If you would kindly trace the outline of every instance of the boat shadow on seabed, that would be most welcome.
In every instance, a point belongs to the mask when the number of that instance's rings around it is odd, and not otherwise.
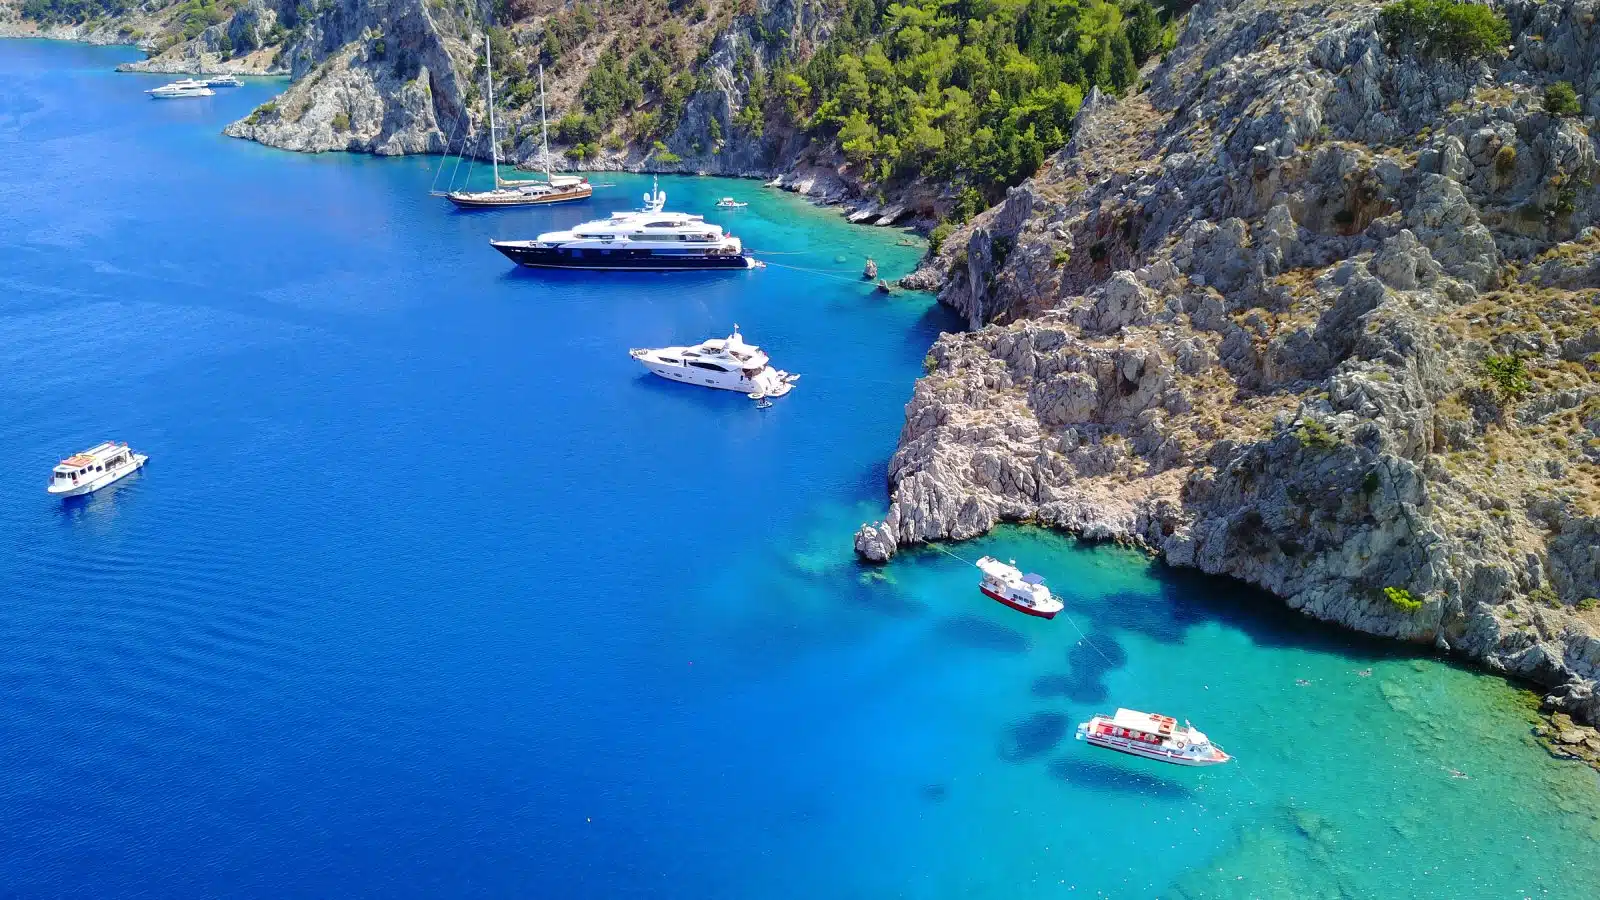
[[[1069,785],[1087,790],[1108,793],[1120,793],[1176,801],[1190,800],[1195,796],[1194,790],[1185,784],[1156,775],[1119,766],[1072,757],[1052,761],[1047,768],[1051,776]]]

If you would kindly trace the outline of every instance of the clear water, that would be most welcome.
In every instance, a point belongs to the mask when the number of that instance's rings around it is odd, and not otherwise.
[[[664,179],[672,208],[702,210],[729,193],[751,208],[714,217],[791,268],[702,275],[544,276],[516,271],[485,245],[631,205],[647,181],[620,175],[586,207],[459,215],[427,193],[436,160],[291,155],[220,137],[217,130],[279,89],[262,81],[200,101],[150,102],[141,91],[165,79],[111,73],[130,50],[0,40],[0,546],[0,761],[0,893],[17,896],[1196,897],[1574,897],[1588,894],[1600,869],[1600,786],[1593,772],[1551,760],[1531,742],[1518,693],[1501,681],[1319,627],[1236,585],[1168,572],[1134,553],[1013,529],[952,551],[1016,557],[1069,597],[1068,619],[1034,621],[982,598],[962,561],[928,549],[870,571],[852,561],[850,531],[883,507],[884,465],[927,344],[955,321],[923,297],[881,298],[856,279],[865,254],[898,276],[920,251],[749,182]],[[720,334],[735,322],[803,381],[765,412],[737,393],[697,391],[641,375],[624,351]],[[1241,760],[1209,771],[1172,768],[1088,748],[1070,738],[1075,722],[1120,704],[1190,717]],[[42,491],[51,462],[106,437],[152,454],[149,470],[87,500],[62,504]]]

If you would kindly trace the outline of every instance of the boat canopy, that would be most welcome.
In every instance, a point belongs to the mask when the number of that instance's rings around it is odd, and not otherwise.
[[[1024,575],[1022,579],[1024,583],[1032,585],[1043,585],[1045,582],[1042,576],[1032,573]]]
[[[1113,724],[1117,727],[1146,733],[1166,736],[1171,735],[1177,721],[1171,717],[1137,711],[1119,707],[1113,719]]]

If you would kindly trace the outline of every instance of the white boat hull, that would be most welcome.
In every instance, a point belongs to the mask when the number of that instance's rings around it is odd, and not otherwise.
[[[758,383],[736,373],[720,373],[693,367],[668,365],[644,358],[638,359],[647,370],[660,377],[677,382],[748,394],[760,393],[768,397],[781,397],[789,392],[793,385],[788,380],[778,379]]]
[[[1084,725],[1079,725],[1076,738],[1098,747],[1171,764],[1195,767],[1211,766],[1227,762],[1231,758],[1226,755],[1191,755],[1132,739],[1095,734]]]
[[[142,469],[148,460],[148,455],[133,454],[131,463],[113,470],[100,473],[93,479],[83,478],[75,483],[69,481],[63,487],[53,481],[47,488],[47,493],[65,498],[86,495],[108,486]]]

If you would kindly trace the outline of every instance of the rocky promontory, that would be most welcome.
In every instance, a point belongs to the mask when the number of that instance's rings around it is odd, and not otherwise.
[[[1589,128],[1600,109],[1600,6],[1591,0],[1500,3],[1510,42],[1447,53],[1433,31],[1399,29],[1376,2],[1206,0],[1192,9],[1174,50],[1148,73],[1148,88],[1119,100],[1092,94],[1078,114],[1071,143],[998,205],[952,235],[919,275],[973,330],[942,336],[926,358],[889,471],[888,515],[856,533],[857,551],[882,561],[909,543],[971,538],[1004,521],[1029,522],[1146,547],[1169,561],[1263,586],[1306,614],[1370,633],[1431,644],[1549,688],[1546,706],[1584,722],[1600,721],[1600,636],[1600,246],[1597,147]]]

